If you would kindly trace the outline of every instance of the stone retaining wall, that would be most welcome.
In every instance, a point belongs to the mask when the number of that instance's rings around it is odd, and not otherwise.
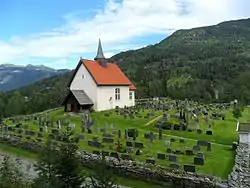
[[[231,173],[228,178],[228,183],[230,188],[250,188],[250,168],[249,164],[250,156],[250,149],[248,146],[248,145],[241,144],[236,148],[235,164]]]
[[[106,161],[107,165],[111,167],[115,172],[117,174],[122,176],[129,177],[141,180],[160,184],[162,185],[181,188],[181,187],[190,188],[224,188],[228,187],[227,182],[222,182],[215,177],[198,174],[188,173],[181,171],[176,171],[170,172],[166,171],[163,167],[133,161],[121,160],[111,157],[106,157]],[[8,144],[30,151],[37,152],[40,150],[40,145],[33,143],[22,143],[18,141],[11,137],[6,136],[2,136],[1,141]],[[95,168],[96,164],[100,159],[100,157],[94,154],[90,154],[85,152],[80,153],[82,165],[91,168]],[[152,170],[156,168],[158,170]]]

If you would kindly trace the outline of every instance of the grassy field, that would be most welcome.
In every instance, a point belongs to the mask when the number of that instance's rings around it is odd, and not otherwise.
[[[163,140],[155,139],[152,144],[149,139],[144,139],[144,134],[151,131],[158,135],[158,130],[154,127],[155,121],[153,120],[162,115],[162,111],[154,111],[154,116],[146,118],[144,116],[151,111],[147,110],[140,112],[141,118],[127,119],[120,115],[113,113],[108,117],[106,116],[106,112],[95,112],[90,115],[95,120],[95,124],[92,129],[93,133],[92,134],[82,133],[87,137],[79,142],[79,147],[83,150],[90,152],[98,149],[87,145],[87,140],[92,140],[93,136],[101,138],[103,134],[98,129],[105,127],[107,132],[111,133],[113,129],[120,129],[122,132],[122,136],[119,140],[123,147],[125,147],[124,129],[135,128],[140,132],[136,142],[143,142],[144,146],[142,150],[143,154],[138,156],[133,154],[133,157],[137,160],[145,162],[147,157],[157,158],[157,153],[166,153],[166,148],[169,148],[177,150],[182,150],[191,149],[197,142],[197,140],[204,140],[212,142],[212,151],[206,151],[205,147],[202,150],[205,157],[205,164],[202,166],[196,166],[197,172],[217,176],[226,179],[233,165],[234,159],[233,151],[231,149],[231,145],[233,141],[237,141],[238,137],[236,131],[236,119],[233,118],[231,110],[226,110],[222,112],[226,115],[226,120],[210,120],[214,122],[212,127],[213,135],[197,134],[196,132],[163,130]],[[81,118],[76,116],[71,116],[65,115],[62,109],[57,110],[47,114],[47,117],[52,119],[55,121],[67,119],[76,125],[75,128],[75,134],[79,134],[82,132],[81,127]],[[193,156],[178,155],[177,163],[182,164],[193,164]],[[28,125],[28,129],[38,132],[39,128],[32,119],[31,121],[22,122]],[[116,147],[115,144],[104,144],[104,148],[101,150],[110,151],[115,151]],[[164,160],[156,160],[156,164],[159,164],[169,169],[170,162],[166,159]],[[245,122],[250,120],[249,109],[245,109],[243,116],[240,120]],[[205,121],[203,117],[199,117],[199,124],[201,129],[205,131],[206,127]],[[166,140],[170,140],[172,138],[176,138],[176,142],[173,142],[172,145],[167,147],[164,143]],[[106,128],[105,126],[105,122],[110,125],[111,123],[115,126],[112,128]],[[190,120],[189,128],[195,128],[193,120]],[[178,138],[174,136],[177,136],[185,139],[185,143],[180,143]],[[14,125],[10,121],[6,120],[7,125]],[[44,133],[44,142],[48,135]],[[114,141],[118,141],[118,137],[116,136]],[[167,113],[175,113],[171,111]],[[172,121],[176,121],[176,119],[172,119]],[[151,122],[147,126],[147,122]]]

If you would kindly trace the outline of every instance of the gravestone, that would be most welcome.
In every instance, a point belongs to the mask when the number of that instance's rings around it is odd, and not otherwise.
[[[118,130],[118,138],[121,138],[121,130]]]
[[[130,141],[126,141],[126,146],[131,147],[133,147],[133,143]]]
[[[104,157],[109,156],[109,152],[107,151],[102,151],[102,156]]]
[[[166,155],[162,153],[157,153],[157,158],[162,160],[166,159]]]
[[[109,137],[104,137],[102,140],[102,142],[109,143],[114,143],[114,139]]]
[[[172,143],[168,140],[167,140],[164,142],[166,146],[170,146],[171,144]]]
[[[196,151],[200,151],[201,149],[199,145],[195,145],[194,147],[193,145],[193,150]]]
[[[188,156],[193,156],[194,155],[194,151],[192,150],[185,150],[185,154]]]
[[[143,148],[144,147],[143,143],[137,142],[135,142],[134,145],[135,148]]]
[[[211,144],[212,143],[208,142],[207,147],[207,151],[211,151]]]
[[[127,154],[121,154],[121,159],[126,160],[133,160],[132,156]]]
[[[171,163],[169,166],[170,168],[175,169],[179,169],[180,168],[180,164],[176,163]]]
[[[168,148],[166,149],[167,153],[172,153],[172,152],[171,148]]]
[[[183,152],[179,150],[177,150],[173,153],[180,155],[181,154],[183,154]]]
[[[125,132],[125,139],[129,138],[128,137],[128,134],[126,128],[124,132]]]
[[[79,134],[78,137],[79,139],[83,139],[84,140],[85,139],[85,135],[83,134]]]
[[[95,150],[94,149],[93,154],[100,155],[102,153],[99,151]]]
[[[207,130],[206,133],[208,135],[212,135],[212,130]]]
[[[145,133],[144,136],[145,139],[149,139],[150,138],[150,134],[149,133]]]
[[[180,139],[179,142],[181,143],[185,143],[185,140],[184,139]]]
[[[170,139],[171,142],[175,142],[175,139],[173,138]]]
[[[149,133],[150,139],[151,144],[152,143],[154,139],[154,136],[153,132],[151,132]]]
[[[132,148],[128,147],[126,147],[126,153],[132,153]]]
[[[151,158],[147,158],[149,159],[146,159],[146,163],[151,164],[153,164],[154,165],[155,163],[155,159]]]
[[[196,131],[198,134],[202,134],[202,130],[201,129],[197,129]]]
[[[199,140],[197,141],[197,145],[202,146],[207,146],[208,142],[207,141]]]
[[[194,157],[194,164],[197,165],[204,165],[204,159],[199,157]]]
[[[204,158],[204,156],[203,152],[198,152],[197,155],[197,157],[202,158]]]
[[[168,157],[169,161],[176,162],[177,160],[177,159],[176,155],[172,154],[171,153]]]
[[[106,129],[104,128],[100,128],[100,132],[105,133],[106,133]]]
[[[195,173],[196,171],[196,170],[195,166],[191,165],[184,165],[184,171],[189,172]]]
[[[119,156],[117,152],[111,152],[110,155],[110,157],[113,157],[119,159]]]
[[[162,136],[163,138],[162,134],[162,130],[163,129],[159,128],[159,140],[162,140]]]

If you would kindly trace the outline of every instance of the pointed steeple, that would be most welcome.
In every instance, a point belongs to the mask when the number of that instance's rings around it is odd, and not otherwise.
[[[98,48],[96,57],[93,59],[97,61],[98,60],[100,60],[105,59],[102,47],[100,37],[99,39]]]
[[[106,67],[107,65],[107,61],[105,57],[104,56],[103,50],[102,47],[100,38],[99,37],[99,41],[97,53],[96,57],[93,59],[96,61],[103,67]]]

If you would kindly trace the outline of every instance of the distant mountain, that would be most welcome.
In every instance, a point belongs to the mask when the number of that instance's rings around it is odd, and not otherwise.
[[[23,86],[28,85],[35,82],[36,81],[56,75],[70,71],[66,69],[61,69],[57,70],[47,67],[43,65],[37,65],[39,66],[32,65],[22,66],[10,64],[4,64],[0,65],[0,91],[7,91],[22,87]]]

